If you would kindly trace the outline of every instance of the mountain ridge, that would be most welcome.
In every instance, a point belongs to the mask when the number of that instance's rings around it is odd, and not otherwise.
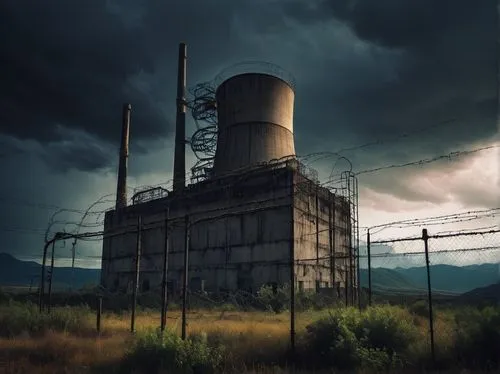
[[[485,264],[461,266],[445,265],[431,265],[430,269],[432,289],[437,292],[453,294],[461,294],[485,287],[500,282],[499,264]],[[372,268],[372,286],[374,290],[408,292],[427,292],[427,269],[424,267],[398,268]],[[41,265],[33,261],[26,261],[20,260],[7,253],[0,253],[0,286],[12,286],[21,287],[39,283]],[[55,267],[53,288],[58,290],[71,288],[75,289],[98,284],[100,279],[100,269],[93,269],[77,267]],[[361,285],[366,288],[368,284],[368,269],[361,269],[360,274]]]
[[[26,261],[20,260],[7,253],[0,253],[0,286],[17,287],[21,287],[30,286],[34,284],[38,285],[41,274],[41,265],[33,261]],[[92,285],[98,285],[100,277],[100,269],[92,269],[77,267],[54,267],[53,289],[58,290],[72,288],[81,288]]]

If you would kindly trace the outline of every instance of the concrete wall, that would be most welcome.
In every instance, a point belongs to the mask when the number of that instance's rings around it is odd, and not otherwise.
[[[351,274],[349,256],[349,237],[350,233],[349,220],[349,207],[341,197],[336,196],[327,190],[298,175],[295,182],[294,217],[296,276],[298,290],[325,288],[333,289],[334,294],[345,299],[346,282],[350,286],[349,280]]]
[[[255,291],[265,283],[274,282],[281,283],[289,278],[288,265],[290,249],[290,208],[291,204],[290,181],[291,175],[288,170],[282,169],[255,175],[249,179],[240,177],[214,186],[200,186],[199,191],[193,190],[176,202],[165,199],[129,207],[120,214],[109,212],[105,218],[106,230],[111,234],[112,230],[125,231],[124,227],[135,230],[138,215],[142,216],[143,225],[140,285],[148,284],[149,288],[160,288],[165,240],[165,227],[166,207],[170,203],[168,239],[169,243],[169,266],[168,279],[173,289],[178,289],[182,283],[185,235],[184,215],[188,215],[190,220],[189,239],[189,277],[192,288],[200,288],[202,283],[206,290],[216,291],[226,289],[233,290],[239,288]],[[137,232],[129,232],[117,236],[105,238],[103,248],[102,284],[109,289],[119,288],[124,290],[133,280]]]
[[[162,199],[129,207],[120,214],[109,211],[104,222],[108,234],[104,241],[103,252],[102,284],[111,290],[120,289],[125,290],[133,284],[135,266],[134,262],[137,239],[137,216],[141,215],[143,224],[140,284],[144,289],[160,289],[165,241],[165,229],[166,207],[170,205],[168,233],[169,257],[168,281],[172,290],[179,290],[182,284],[185,240],[185,215],[189,215],[189,276],[190,288],[214,291],[244,289],[255,293],[264,284],[271,283],[284,284],[290,281],[291,222],[293,218],[294,248],[294,259],[300,261],[295,265],[296,288],[301,289],[332,288],[343,297],[349,268],[348,253],[348,223],[347,206],[341,199],[289,169],[278,169],[250,175],[240,176],[221,182],[208,182],[190,190],[179,199]],[[336,257],[335,264],[331,260],[331,252]],[[292,195],[292,177],[295,191]],[[120,234],[112,237],[114,231]]]

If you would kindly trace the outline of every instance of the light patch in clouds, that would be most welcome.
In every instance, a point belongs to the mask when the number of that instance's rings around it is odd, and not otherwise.
[[[369,227],[391,222],[403,220],[424,218],[499,207],[500,187],[498,183],[498,148],[492,148],[445,164],[441,163],[432,164],[425,168],[415,170],[410,167],[403,173],[389,169],[382,172],[387,174],[388,181],[396,180],[401,175],[400,184],[404,189],[396,189],[387,181],[385,190],[382,185],[375,189],[373,186],[360,188],[360,226]],[[476,220],[446,224],[431,229],[435,231],[452,230],[487,226],[499,227],[499,215]],[[401,237],[418,235],[421,230],[421,225],[409,228],[399,229],[393,227],[383,231],[383,237]],[[378,178],[382,181],[382,173]]]
[[[371,209],[390,214],[419,210],[420,209],[430,209],[435,208],[435,204],[427,201],[410,201],[400,198],[389,193],[378,192],[367,187],[364,187],[359,190],[360,196],[360,207]]]
[[[498,148],[491,148],[473,154],[456,157],[418,166],[381,170],[371,174],[360,175],[359,179],[361,188],[366,196],[364,203],[373,206],[377,205],[380,209],[393,212],[408,208],[408,202],[414,202],[418,204],[434,204],[453,203],[462,207],[469,206],[490,208],[499,205],[500,187],[498,180],[499,163],[498,158]],[[397,199],[395,200],[384,202],[389,194]],[[496,142],[488,145],[498,147],[500,143]],[[484,147],[484,143],[475,147]]]

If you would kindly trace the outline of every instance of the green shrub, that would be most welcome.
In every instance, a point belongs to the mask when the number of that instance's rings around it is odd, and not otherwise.
[[[500,308],[487,307],[481,310],[473,309],[466,309],[456,314],[455,318],[456,324],[455,351],[457,356],[457,360],[464,366],[469,368],[492,369],[498,369],[500,361],[498,356],[500,351]]]
[[[405,315],[400,308],[387,306],[384,307],[378,306],[369,308],[362,313],[359,326],[357,328],[357,336],[365,347],[373,349],[381,349],[389,353],[391,357],[394,353],[406,351],[409,346],[417,337],[417,331],[412,322],[410,317]]]
[[[262,286],[257,293],[257,300],[260,305],[264,305],[267,310],[279,313],[288,310],[290,305],[290,288],[288,284],[284,284],[275,288],[271,286]],[[296,290],[295,295],[295,311],[316,310],[321,310],[335,306],[336,302],[334,297],[319,293],[314,290],[308,290],[300,291]]]
[[[417,331],[410,322],[411,318],[398,308],[386,306],[369,308],[362,312],[352,308],[335,310],[327,317],[317,321],[307,327],[306,344],[307,354],[318,367],[334,367],[340,369],[352,369],[356,367],[362,367],[378,369],[383,369],[402,365],[402,360],[398,357],[405,354],[409,346],[416,338]]]
[[[32,335],[42,334],[49,330],[67,332],[76,332],[84,330],[87,328],[89,309],[83,307],[79,308],[69,307],[52,309],[51,313],[44,312],[40,313],[37,306],[31,303],[18,303],[12,302],[7,305],[0,306],[0,336],[7,337],[14,337],[26,332]]]
[[[409,307],[409,311],[413,314],[414,314],[418,316],[428,318],[429,314],[429,310],[428,303],[423,300],[419,300],[415,302]]]
[[[257,300],[262,304],[266,306],[268,310],[278,313],[285,311],[289,307],[290,297],[290,288],[286,283],[285,285],[274,288],[271,286],[262,286],[259,290],[257,294]]]
[[[335,367],[341,369],[348,369],[354,367],[359,359],[358,355],[359,343],[354,333],[349,327],[344,314],[339,311],[315,322],[307,327],[307,335],[306,339],[307,351],[307,356],[319,367]]]
[[[222,363],[222,347],[208,347],[206,334],[201,334],[188,338],[190,339],[183,340],[172,331],[167,331],[163,334],[156,330],[148,330],[137,335],[133,346],[127,355],[125,364],[130,367],[151,370],[163,369],[168,371],[196,372],[211,372],[217,369]]]

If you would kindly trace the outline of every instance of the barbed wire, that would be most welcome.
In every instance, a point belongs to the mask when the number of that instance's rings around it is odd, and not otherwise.
[[[419,166],[432,163],[443,160],[447,159],[451,161],[452,158],[457,158],[466,155],[477,153],[482,151],[496,148],[500,148],[500,144],[493,144],[495,145],[486,146],[469,150],[457,151],[451,152],[447,154],[443,155],[436,156],[431,158],[424,159],[398,164],[393,164],[354,172],[354,175],[358,176],[360,175],[373,173],[389,169],[398,168],[404,168],[410,166]],[[335,174],[321,184],[323,185],[334,184],[340,182],[340,174]]]
[[[494,217],[500,214],[500,207],[492,208],[480,210],[473,210],[469,211],[437,216],[421,218],[409,219],[394,221],[368,227],[364,227],[365,230],[370,231],[371,234],[374,235],[388,228],[406,228],[414,226],[435,225],[441,225],[453,223],[468,222],[466,221],[477,220],[490,217]],[[377,231],[373,229],[381,229]]]

